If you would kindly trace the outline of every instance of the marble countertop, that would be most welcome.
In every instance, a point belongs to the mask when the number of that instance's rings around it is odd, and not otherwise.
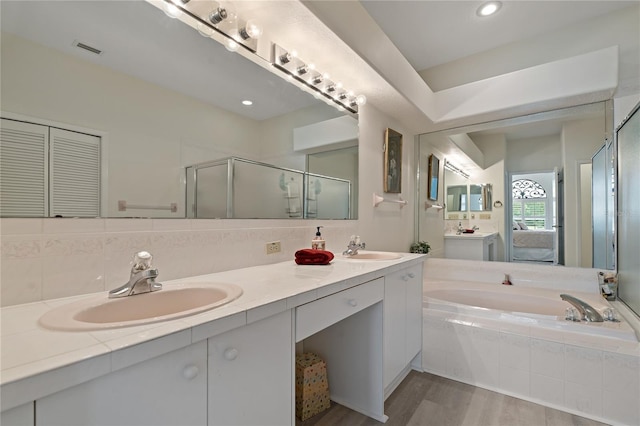
[[[48,330],[38,325],[38,319],[48,310],[95,294],[43,301],[1,308],[1,358],[0,384],[2,395],[2,410],[7,409],[177,349],[315,300],[388,274],[395,271],[424,261],[426,255],[403,253],[401,258],[392,260],[351,260],[338,255],[331,264],[323,266],[309,265],[296,265],[293,260],[275,264],[258,266],[163,282],[166,286],[183,282],[212,281],[235,284],[243,288],[243,295],[227,305],[188,317],[145,325],[98,331],[70,332]]]
[[[467,239],[481,239],[493,236],[498,234],[498,232],[486,232],[476,231],[473,233],[464,233],[460,234],[452,233],[448,233],[444,235],[444,238]]]

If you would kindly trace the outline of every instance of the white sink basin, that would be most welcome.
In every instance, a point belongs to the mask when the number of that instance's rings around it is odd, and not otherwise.
[[[147,324],[189,316],[219,307],[236,299],[242,295],[242,288],[232,284],[202,282],[183,284],[173,286],[167,285],[161,290],[153,292],[113,299],[109,299],[106,294],[94,296],[54,308],[43,315],[38,322],[47,329],[73,331],[84,331],[108,329]]]
[[[346,259],[359,260],[394,260],[403,257],[399,254],[390,252],[376,252],[372,251],[368,252],[364,251],[350,256],[345,256]]]

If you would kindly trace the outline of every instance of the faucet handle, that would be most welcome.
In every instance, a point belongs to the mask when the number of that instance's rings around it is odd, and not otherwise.
[[[151,268],[153,256],[149,252],[141,251],[134,254],[132,262],[132,271],[141,271],[146,270]]]

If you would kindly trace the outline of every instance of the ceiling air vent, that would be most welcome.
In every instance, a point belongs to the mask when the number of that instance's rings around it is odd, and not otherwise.
[[[74,40],[73,45],[74,46],[84,50],[93,54],[100,55],[104,52],[103,51],[97,48],[93,47],[89,45],[76,40]]]

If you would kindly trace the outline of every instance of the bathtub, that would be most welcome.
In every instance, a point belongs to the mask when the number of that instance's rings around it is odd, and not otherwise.
[[[633,328],[620,316],[621,322],[590,323],[565,321],[565,310],[571,304],[561,300],[559,294],[566,293],[583,300],[600,311],[612,305],[597,294],[585,292],[520,286],[506,286],[494,283],[470,282],[454,280],[430,281],[427,274],[423,290],[423,339],[422,366],[424,371],[610,424],[640,425],[640,408],[637,403],[640,398],[640,344]]]
[[[494,320],[531,327],[539,327],[545,329],[625,340],[638,343],[638,339],[633,329],[622,316],[617,315],[619,322],[607,321],[600,323],[565,321],[565,310],[572,306],[560,298],[561,291],[554,290],[469,282],[431,282],[424,292],[423,308],[451,312],[470,319],[474,317],[476,322],[486,319]],[[601,313],[608,308],[614,308],[606,300],[598,295],[573,291],[571,295],[589,304]]]

